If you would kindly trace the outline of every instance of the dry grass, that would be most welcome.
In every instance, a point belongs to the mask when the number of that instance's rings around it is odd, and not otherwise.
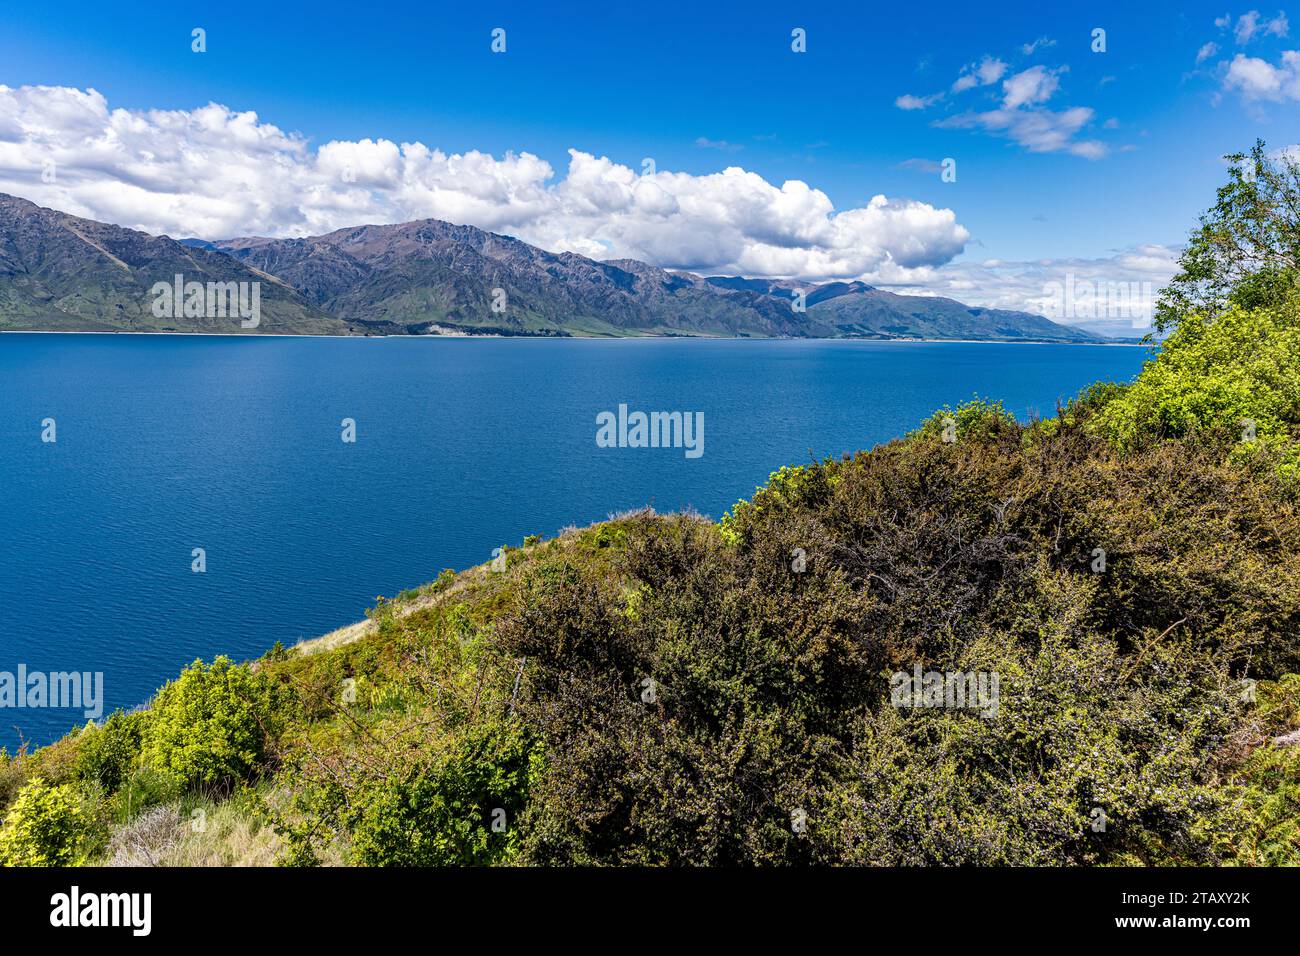
[[[398,619],[429,608],[458,602],[465,596],[465,592],[479,587],[492,580],[491,562],[487,562],[457,573],[451,585],[442,590],[434,591],[427,585],[420,589],[420,595],[412,600],[400,602],[395,613]],[[301,640],[292,648],[293,654],[305,656],[328,652],[361,639],[374,631],[376,622],[364,620],[340,628],[319,637]],[[566,548],[576,545],[582,533],[604,522],[595,522],[583,529],[568,525],[553,539],[521,548],[510,548],[511,553],[522,552],[527,553],[554,543]],[[655,510],[647,506],[610,514],[609,521],[622,521],[655,516]]]
[[[265,822],[258,819],[237,801],[229,801],[222,804],[200,808],[203,814],[201,818],[192,818],[183,825],[181,838],[160,857],[159,865],[177,867],[207,867],[274,866],[281,847],[281,838]]]
[[[220,803],[204,801],[192,806],[175,802],[150,809],[113,832],[101,863],[109,866],[217,867],[274,866],[283,847],[281,838],[258,810],[253,799],[238,796]],[[326,865],[339,865],[342,861],[342,850],[334,849],[321,860]],[[283,790],[266,795],[267,803],[280,807],[288,797]]]

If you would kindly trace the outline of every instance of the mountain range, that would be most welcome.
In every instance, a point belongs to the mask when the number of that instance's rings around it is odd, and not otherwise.
[[[1100,342],[1101,336],[1029,313],[967,306],[948,298],[899,295],[857,281],[814,284],[785,280],[709,277],[666,270],[635,260],[598,261],[572,253],[551,253],[514,238],[433,219],[390,225],[362,225],[307,238],[171,239],[67,214],[0,193],[0,330],[238,332],[297,334],[483,334],[565,336],[690,336],[920,338],[1013,341]],[[178,274],[188,283],[260,283],[260,321],[255,329],[242,328],[238,316],[156,314],[155,283],[172,284]]]

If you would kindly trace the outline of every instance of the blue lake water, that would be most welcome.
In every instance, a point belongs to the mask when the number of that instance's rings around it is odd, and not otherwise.
[[[444,567],[462,568],[489,560],[493,547],[646,504],[663,511],[692,507],[715,519],[780,466],[872,446],[905,433],[936,408],[975,396],[1000,399],[1019,416],[1053,413],[1056,405],[1096,379],[1129,380],[1148,355],[1144,348],[1093,346],[803,341],[243,338],[0,334],[0,671],[103,671],[106,709],[135,706],[195,657],[256,657],[278,640],[288,645],[358,620],[375,598],[429,581]],[[681,449],[596,447],[596,415],[622,403],[631,410],[704,412],[704,454],[692,460]],[[0,744],[47,743],[82,721],[80,710],[0,709]],[[206,550],[207,573],[191,572],[193,548]],[[356,443],[340,438],[345,417],[356,420]],[[42,442],[42,422],[56,421],[57,442]]]

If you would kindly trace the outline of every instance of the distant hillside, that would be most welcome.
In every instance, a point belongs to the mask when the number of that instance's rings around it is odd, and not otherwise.
[[[1150,326],[1135,326],[1132,319],[1097,318],[1077,320],[1071,323],[1073,327],[1090,332],[1104,338],[1118,341],[1133,342],[1141,341],[1150,336],[1152,340],[1158,342],[1163,340],[1167,334]]]
[[[220,252],[187,246],[173,240],[57,212],[11,196],[0,194],[0,330],[103,331],[181,331],[222,333],[257,332],[262,333],[345,334],[351,331],[345,323],[317,309],[288,285]],[[197,282],[260,282],[260,325],[255,329],[242,329],[238,315],[221,318],[154,316],[151,289],[157,282],[173,283],[176,274]]]
[[[1059,324],[1032,313],[971,307],[948,298],[901,295],[878,289],[861,282],[833,282],[809,287],[786,281],[715,277],[707,281],[721,288],[749,290],[788,300],[795,289],[805,289],[808,315],[820,324],[833,326],[836,335],[856,337],[1018,340],[1049,341],[1100,341],[1101,337],[1083,329]]]
[[[512,238],[434,219],[397,225],[362,226],[304,239],[235,239],[218,242],[214,246],[263,271],[284,279],[318,307],[377,332],[421,334],[439,330],[602,335],[655,334],[792,336],[827,336],[835,333],[769,296],[716,289],[698,277],[674,274],[635,261],[599,262],[571,253],[552,254]],[[496,312],[493,307],[497,288],[504,292]]]
[[[799,283],[792,281],[700,276],[668,271],[634,260],[597,261],[571,253],[550,253],[514,238],[431,219],[395,225],[358,226],[315,237],[284,239],[173,240],[44,209],[19,198],[0,195],[0,329],[375,334],[485,333],[511,335],[598,336],[657,335],[788,337],[926,338],[1013,341],[1097,342],[1101,337],[1027,313],[968,307],[947,298],[896,295],[859,282]],[[178,275],[192,282],[261,282],[261,323],[254,331],[224,317],[153,315],[151,287]],[[804,293],[804,310],[794,307],[797,293]]]

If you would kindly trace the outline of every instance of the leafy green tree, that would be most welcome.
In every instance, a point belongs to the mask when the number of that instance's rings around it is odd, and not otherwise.
[[[246,665],[235,665],[227,658],[218,656],[210,666],[196,660],[174,681],[166,685],[155,698],[143,742],[143,752],[146,763],[189,786],[212,786],[225,787],[250,778],[267,764],[272,744],[277,739],[286,717],[286,700],[278,686]]]
[[[1179,260],[1180,270],[1162,292],[1156,308],[1155,326],[1163,332],[1175,327],[1194,311],[1214,317],[1232,305],[1248,308],[1279,306],[1295,296],[1300,275],[1300,167],[1293,152],[1267,153],[1263,141],[1258,141],[1248,154],[1238,153],[1225,157],[1231,163],[1228,183],[1219,188],[1215,205],[1201,217],[1199,228],[1193,232]]]
[[[83,813],[75,792],[71,786],[48,786],[42,778],[34,778],[21,789],[8,811],[0,831],[0,864],[8,866],[65,866],[74,863],[85,827]]]
[[[1213,319],[1201,311],[1188,314],[1133,384],[1102,407],[1093,426],[1118,446],[1129,450],[1150,442],[1195,435],[1219,437],[1236,446],[1238,457],[1266,451],[1278,454],[1283,475],[1294,475],[1300,466],[1300,446],[1294,441],[1300,425],[1300,314],[1290,308],[1248,310],[1235,305]]]

